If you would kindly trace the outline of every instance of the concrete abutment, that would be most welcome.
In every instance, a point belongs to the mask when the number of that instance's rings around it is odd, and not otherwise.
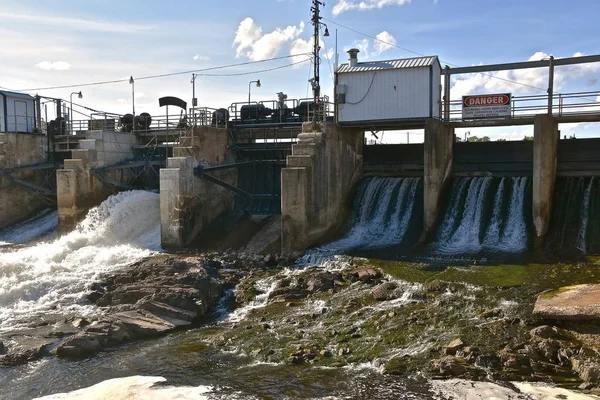
[[[533,184],[532,207],[533,223],[535,230],[535,248],[541,247],[548,232],[552,207],[552,203],[554,194],[554,186],[556,178],[557,164],[558,125],[555,119],[550,115],[536,115],[534,121],[533,175]]]
[[[318,243],[340,228],[349,212],[349,199],[352,188],[362,175],[363,147],[363,130],[359,129],[341,128],[333,123],[326,122],[315,126],[313,123],[306,123],[303,128],[304,133],[298,135],[298,142],[292,146],[292,155],[287,157],[287,166],[282,171],[281,177],[282,241],[282,253],[286,255],[298,255],[310,246]]]
[[[426,240],[426,238],[431,236],[435,230],[437,225],[442,205],[443,195],[452,175],[453,159],[454,129],[441,121],[437,120],[430,120],[426,122],[424,137],[424,231],[422,236],[422,240]]]
[[[195,127],[190,129],[183,139],[180,147],[173,148],[175,157],[167,159],[167,168],[160,170],[161,243],[164,248],[182,248],[198,235],[200,231],[223,213],[233,210],[235,199],[233,192],[212,182],[202,179],[194,174],[194,169],[198,164],[208,167],[235,162],[235,155],[229,147],[229,135],[227,129],[211,127]],[[238,171],[234,168],[211,172],[212,176],[228,184],[236,186]]]

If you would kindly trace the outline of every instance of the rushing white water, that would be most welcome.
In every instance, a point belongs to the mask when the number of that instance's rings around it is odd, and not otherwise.
[[[454,185],[447,211],[438,233],[436,252],[444,254],[455,254],[476,253],[483,250],[507,252],[521,252],[527,248],[527,229],[525,211],[525,196],[528,179],[523,177],[513,178],[502,178],[496,188],[492,187],[494,178],[486,177],[484,178],[460,178]],[[491,195],[493,198],[493,207],[491,211],[491,216],[487,217],[485,208]],[[507,198],[506,190],[510,190],[510,197]]]
[[[144,191],[121,192],[109,198],[99,206],[91,210],[75,230],[52,241],[39,243],[13,251],[0,252],[0,331],[26,323],[36,316],[42,316],[46,313],[67,314],[74,311],[79,315],[86,315],[95,310],[85,299],[89,284],[99,275],[116,269],[148,256],[160,249],[160,218],[158,194]]]
[[[56,230],[57,226],[58,216],[56,211],[52,212],[46,211],[26,221],[4,230],[0,231],[0,246],[15,244],[21,244],[29,242],[46,234]]]
[[[401,244],[407,233],[413,213],[414,205],[420,182],[420,178],[380,178],[376,177],[364,182],[357,195],[354,204],[354,213],[348,233],[342,238],[307,252],[302,261],[306,263],[317,264],[336,254],[343,254],[350,250],[362,250],[379,249]]]
[[[587,232],[589,220],[590,208],[590,196],[594,182],[594,177],[592,177],[584,193],[584,197],[581,212],[581,224],[579,233],[577,241],[577,248],[581,251],[585,253],[587,249],[586,242]]]

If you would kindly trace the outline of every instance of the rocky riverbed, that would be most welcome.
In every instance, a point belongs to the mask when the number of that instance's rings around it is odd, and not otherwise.
[[[393,262],[344,257],[315,266],[296,267],[274,255],[262,256],[228,253],[214,253],[201,255],[158,255],[90,283],[88,299],[99,306],[96,316],[49,316],[26,327],[1,334],[0,363],[6,367],[46,357],[80,359],[133,342],[163,336],[177,330],[193,328],[198,346],[208,346],[219,352],[253,358],[256,362],[283,365],[322,367],[366,367],[391,375],[413,376],[417,374],[436,379],[460,378],[487,381],[532,381],[549,383],[593,393],[600,393],[600,324],[595,321],[555,321],[535,316],[532,310],[538,294],[569,284],[600,282],[600,272],[594,260],[577,264],[510,266],[450,266]]]

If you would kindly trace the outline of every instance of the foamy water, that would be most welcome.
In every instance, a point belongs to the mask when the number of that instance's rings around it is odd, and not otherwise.
[[[56,211],[52,212],[46,211],[26,221],[4,230],[0,231],[0,246],[15,244],[21,244],[29,242],[34,239],[38,238],[56,230],[57,227],[58,215]]]
[[[96,309],[85,298],[90,284],[101,274],[113,271],[150,255],[160,249],[160,218],[158,194],[144,191],[130,191],[112,196],[88,213],[87,217],[73,231],[54,240],[37,244],[17,250],[0,253],[0,331],[29,322],[31,318],[49,312],[61,314],[76,313],[80,315],[87,315]]]

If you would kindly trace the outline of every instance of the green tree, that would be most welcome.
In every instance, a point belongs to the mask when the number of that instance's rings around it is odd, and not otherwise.
[[[534,137],[532,136],[525,136],[523,140],[526,141],[533,141],[534,139]]]

